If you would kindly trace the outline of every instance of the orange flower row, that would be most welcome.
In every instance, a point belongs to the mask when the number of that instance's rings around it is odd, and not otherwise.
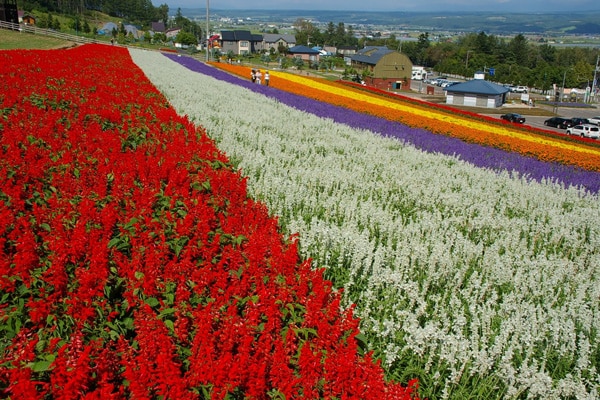
[[[393,98],[368,92],[362,89],[318,78],[310,78],[279,71],[271,71],[270,86],[288,92],[402,123],[411,127],[427,129],[432,132],[455,137],[465,141],[498,148],[537,158],[544,161],[575,165],[588,170],[600,171],[600,148],[592,144],[551,136],[545,131],[533,129],[521,129],[481,119],[475,119],[461,112],[452,113],[448,110],[399,98]],[[250,77],[250,67],[216,62],[214,66],[244,78]]]

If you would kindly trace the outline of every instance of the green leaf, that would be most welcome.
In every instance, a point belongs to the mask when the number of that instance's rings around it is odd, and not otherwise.
[[[52,355],[47,357],[49,358],[48,359],[35,362],[31,364],[31,368],[33,372],[44,372],[49,370],[54,360],[54,356]]]
[[[110,330],[109,333],[110,339],[114,341],[118,341],[120,334],[117,332],[113,330]]]
[[[170,315],[174,313],[175,312],[175,308],[167,308],[163,310],[159,313],[159,318],[161,318],[167,315]]]
[[[355,339],[359,348],[363,353],[367,351],[368,349],[367,341],[367,337],[362,333],[360,333],[355,336]]]
[[[174,325],[173,321],[169,320],[165,320],[164,322],[165,326],[170,330],[168,331],[174,331]]]
[[[108,244],[108,248],[116,247],[121,241],[121,239],[120,237],[116,237],[112,239],[111,239]]]
[[[154,308],[155,307],[159,306],[160,304],[159,300],[153,297],[150,297],[146,299],[146,302],[149,306]]]

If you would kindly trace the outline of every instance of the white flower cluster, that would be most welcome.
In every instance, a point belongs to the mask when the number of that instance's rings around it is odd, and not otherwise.
[[[600,326],[600,210],[598,197],[549,182],[541,184],[507,173],[500,174],[474,167],[455,158],[422,152],[408,145],[301,112],[256,93],[188,70],[156,53],[132,50],[132,57],[180,114],[185,114],[205,128],[218,145],[244,171],[252,196],[265,202],[289,233],[299,232],[302,256],[314,258],[315,265],[328,268],[328,277],[344,289],[346,305],[356,303],[363,330],[371,335],[373,347],[393,376],[395,365],[413,365],[431,376],[423,390],[432,398],[462,398],[467,383],[470,397],[487,384],[491,398],[598,398],[600,384],[598,330]]]

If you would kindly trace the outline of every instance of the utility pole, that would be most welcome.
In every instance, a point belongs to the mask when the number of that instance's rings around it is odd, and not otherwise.
[[[206,62],[210,61],[209,60],[209,50],[210,52],[209,45],[210,34],[209,31],[209,0],[207,0],[206,3]]]
[[[565,70],[563,77],[562,87],[562,91],[560,95],[560,102],[562,102],[562,99],[564,95],[565,90],[566,76],[567,71],[571,68],[567,68],[569,69]]]
[[[595,101],[596,99],[596,95],[595,95],[597,83],[597,72],[599,72],[599,67],[600,55],[598,55],[594,71],[594,75],[591,93],[591,94]]]

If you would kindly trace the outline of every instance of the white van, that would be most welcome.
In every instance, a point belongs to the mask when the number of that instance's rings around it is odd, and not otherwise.
[[[413,66],[412,68],[412,72],[411,79],[414,80],[423,80],[427,79],[428,72],[426,71],[424,67],[420,66]]]
[[[578,125],[571,127],[567,128],[566,133],[570,135],[575,135],[588,138],[599,139],[600,137],[600,127],[595,125],[587,124],[582,125]]]

